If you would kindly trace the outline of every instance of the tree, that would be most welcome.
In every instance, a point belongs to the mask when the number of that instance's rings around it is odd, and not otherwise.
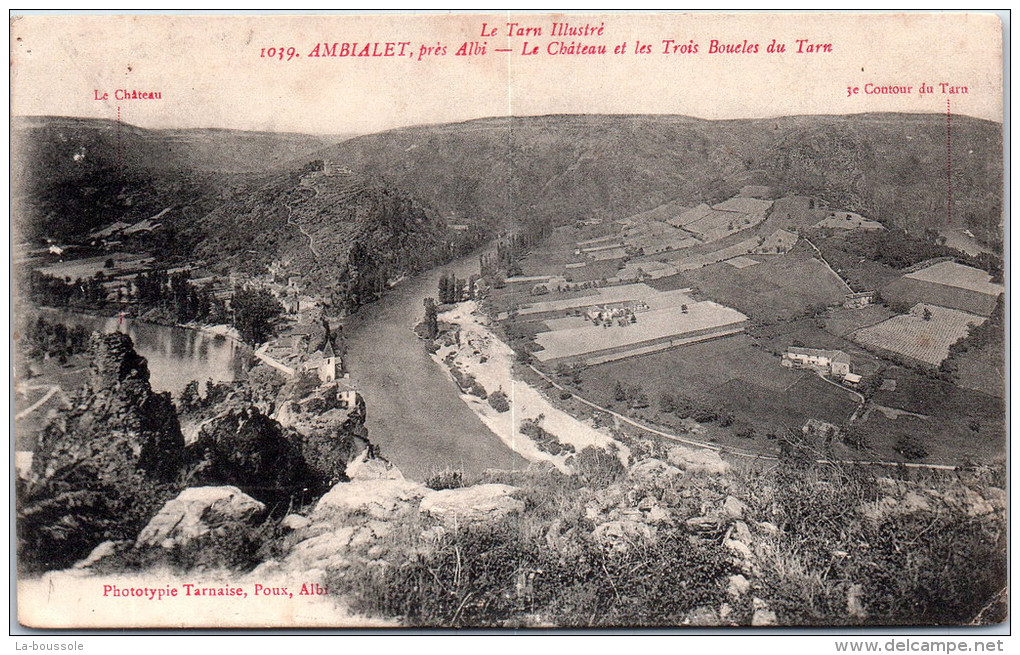
[[[617,380],[614,387],[614,399],[618,402],[622,402],[627,400],[627,393],[622,384]]]
[[[932,317],[932,313],[930,309],[926,307],[923,311],[923,319],[926,321],[930,321]]]
[[[438,329],[437,310],[435,300],[430,297],[424,299],[426,334],[429,339],[435,339],[438,334]]]
[[[243,340],[251,345],[256,346],[264,342],[271,336],[275,319],[283,312],[283,308],[277,300],[265,289],[257,289],[241,288],[235,294],[233,300],[234,324]]]

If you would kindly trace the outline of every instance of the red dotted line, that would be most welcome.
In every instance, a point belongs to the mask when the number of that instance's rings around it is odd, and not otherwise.
[[[951,139],[951,120],[950,99],[947,98],[947,185],[948,193],[947,216],[947,223],[952,223],[952,194]]]

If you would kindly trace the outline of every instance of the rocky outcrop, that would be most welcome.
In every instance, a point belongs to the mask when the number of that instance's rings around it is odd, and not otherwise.
[[[688,472],[716,475],[723,475],[730,471],[730,465],[715,451],[704,449],[693,449],[682,446],[675,446],[669,450],[668,459],[670,463]]]
[[[24,559],[44,568],[71,565],[103,541],[131,538],[165,499],[177,491],[176,485],[184,464],[184,441],[170,395],[152,392],[145,359],[137,355],[127,334],[93,334],[88,355],[91,363],[88,386],[72,398],[72,408],[59,413],[44,430],[34,454],[29,479],[18,489],[18,532]]]
[[[524,502],[513,497],[519,490],[513,486],[501,484],[483,484],[475,486],[431,492],[421,502],[420,509],[422,513],[439,520],[448,528],[455,528],[469,524],[482,522],[491,523],[519,513],[524,510]]]
[[[684,476],[683,471],[676,467],[654,458],[648,458],[632,466],[629,472],[629,476],[633,481],[658,488],[674,485]]]
[[[318,502],[312,515],[313,520],[330,519],[338,515],[359,514],[379,519],[389,519],[411,510],[411,504],[422,498],[430,491],[421,484],[406,480],[398,469],[381,459],[363,456],[348,466],[350,481],[334,485]]]
[[[306,489],[312,494],[321,493],[326,487],[326,481],[311,474],[302,454],[300,447],[278,423],[261,413],[257,408],[239,399],[226,405],[218,416],[206,422],[201,428],[197,440],[188,446],[189,463],[192,469],[190,480],[191,485],[233,485],[264,501],[273,502],[285,499]]]
[[[598,525],[593,532],[593,536],[596,541],[605,547],[620,552],[625,552],[636,545],[645,542],[650,542],[654,540],[656,533],[654,528],[644,523],[631,520],[612,521]]]
[[[247,524],[264,515],[266,509],[265,505],[232,486],[214,487],[193,487],[184,490],[175,498],[167,502],[149,522],[136,539],[135,547],[146,547],[159,546],[165,548],[186,544],[210,532],[225,530],[236,524]]]
[[[365,426],[366,408],[364,400],[360,394],[345,387],[336,381],[317,386],[310,390],[304,389],[295,382],[291,382],[282,389],[277,399],[278,410],[273,416],[282,426],[292,432],[306,462],[315,476],[323,480],[327,487],[346,480],[345,471],[348,464],[368,449],[369,443]]]

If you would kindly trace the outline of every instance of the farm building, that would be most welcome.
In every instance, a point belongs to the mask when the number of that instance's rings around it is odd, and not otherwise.
[[[867,291],[863,292],[859,292],[846,294],[843,303],[843,307],[849,309],[861,309],[875,302],[877,294],[875,291]]]
[[[787,367],[813,370],[819,372],[828,372],[835,376],[843,378],[852,373],[850,359],[847,354],[839,350],[827,350],[790,346],[782,357],[782,365]]]

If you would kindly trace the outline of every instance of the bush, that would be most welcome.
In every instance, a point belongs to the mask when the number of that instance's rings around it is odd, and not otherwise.
[[[914,461],[924,459],[929,453],[925,447],[915,436],[905,435],[899,438],[894,448],[896,452],[909,461]]]
[[[575,449],[569,444],[562,443],[553,435],[540,426],[541,423],[544,418],[542,414],[535,419],[525,419],[521,424],[519,430],[520,433],[532,439],[540,449],[553,455],[557,455],[574,453]]]
[[[464,479],[463,472],[454,470],[443,470],[429,477],[425,482],[425,486],[436,491],[448,489],[454,489],[464,487]]]
[[[583,485],[598,489],[607,487],[615,482],[625,475],[626,469],[616,455],[602,448],[588,446],[570,460],[570,464],[578,481]]]
[[[511,627],[535,624],[536,616],[545,625],[598,627],[678,625],[689,611],[703,605],[717,606],[725,600],[725,577],[735,571],[724,549],[716,543],[692,542],[683,530],[663,528],[656,543],[637,545],[626,553],[608,552],[582,529],[568,551],[558,552],[547,545],[542,531],[525,531],[515,522],[490,525],[472,525],[446,535],[437,545],[427,551],[411,547],[386,567],[355,566],[329,578],[326,585],[350,599],[353,611],[370,615],[402,618],[410,626],[449,627]]]
[[[509,401],[505,393],[500,389],[489,395],[488,400],[490,406],[498,412],[503,413],[509,411],[510,407]]]
[[[98,573],[107,574],[166,566],[173,570],[184,572],[200,569],[223,569],[239,572],[249,572],[267,559],[285,556],[284,537],[289,531],[282,527],[276,519],[271,519],[255,526],[240,522],[231,522],[183,544],[177,544],[168,549],[158,546],[146,548],[132,548],[100,561],[96,568]]]

